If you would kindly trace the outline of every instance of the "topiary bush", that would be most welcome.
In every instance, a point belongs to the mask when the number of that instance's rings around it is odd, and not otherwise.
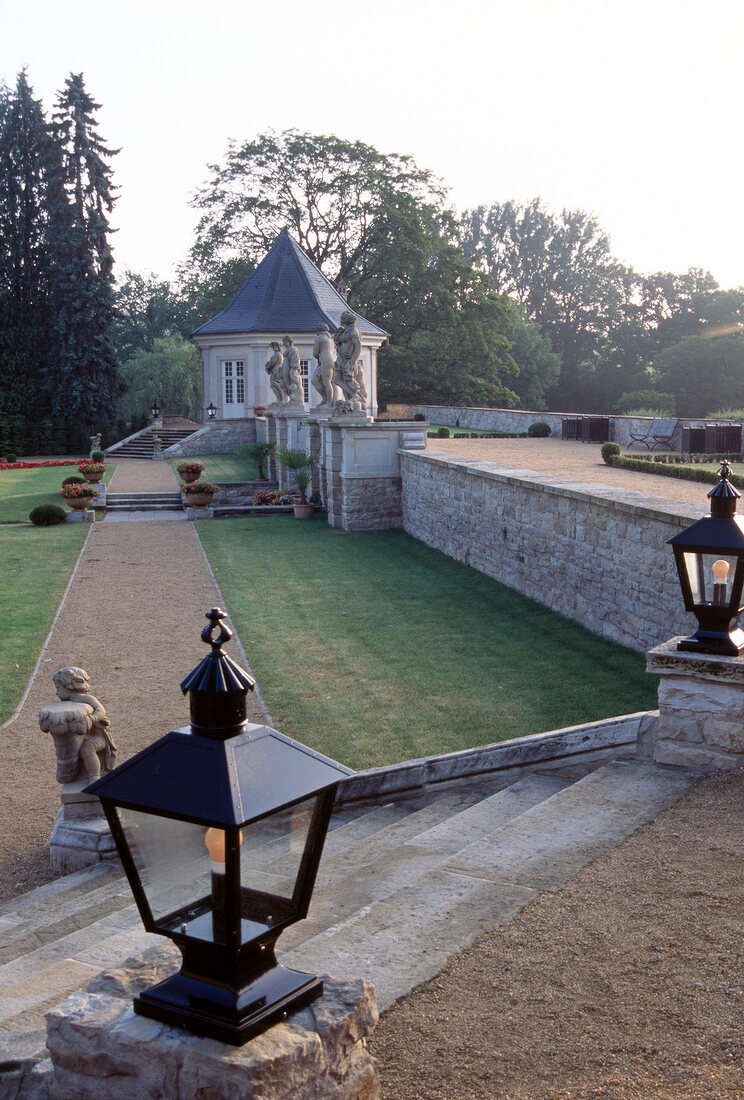
[[[62,482],[62,486],[73,484],[85,484],[85,478],[81,476],[76,475],[72,475],[65,478]]]
[[[546,422],[540,421],[532,423],[528,428],[528,436],[533,438],[542,437],[547,437],[551,435],[551,428]]]
[[[451,433],[449,427],[442,426],[437,429],[436,434],[436,438],[450,438]]]
[[[61,507],[54,504],[44,504],[36,506],[30,513],[29,518],[34,525],[41,526],[51,526],[60,524],[66,522],[66,511]]]
[[[621,456],[621,448],[619,444],[612,442],[605,442],[601,448],[601,454],[604,461],[607,465],[612,465],[614,458]]]
[[[101,463],[104,461],[105,455],[104,451],[100,450],[95,450],[91,452],[91,460],[94,462]]]
[[[10,464],[15,463],[18,461],[16,454],[12,453],[7,453],[5,460],[6,464]]]

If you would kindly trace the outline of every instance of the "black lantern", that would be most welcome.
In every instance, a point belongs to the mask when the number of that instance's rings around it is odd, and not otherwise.
[[[156,400],[154,400],[151,409],[151,414],[153,419],[157,420],[160,416],[161,411],[159,406]]]
[[[209,420],[215,419],[217,412],[217,408],[211,401],[210,404],[206,409]]]
[[[201,636],[211,647],[210,653],[180,684],[190,695],[191,726],[174,730],[85,789],[99,795],[146,930],[171,937],[184,955],[180,972],[134,998],[135,1012],[239,1046],[294,1008],[308,1003],[323,990],[317,977],[278,965],[274,948],[281,930],[306,916],[339,780],[353,773],[348,769],[265,726],[247,724],[245,699],[255,682],[221,650],[232,635],[219,608],[212,610]]]
[[[742,592],[744,585],[744,520],[736,514],[736,502],[741,494],[729,483],[730,465],[724,461],[719,472],[719,482],[708,495],[711,513],[668,541],[673,548],[686,608],[697,616],[699,627],[695,634],[678,642],[678,649],[707,653],[736,656],[744,651],[744,631],[739,627],[738,618],[743,609]]]

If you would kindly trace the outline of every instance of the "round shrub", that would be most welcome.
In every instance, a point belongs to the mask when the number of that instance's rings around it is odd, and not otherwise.
[[[546,422],[540,421],[532,423],[528,428],[528,436],[533,438],[542,437],[547,437],[551,435],[551,428]]]
[[[62,482],[62,486],[73,484],[85,484],[85,478],[81,476],[76,475],[72,475],[65,478]]]
[[[437,429],[436,434],[436,438],[450,438],[450,431],[449,427],[442,426]]]
[[[13,453],[7,453],[5,460],[6,464],[10,464],[18,462],[17,456]]]
[[[603,459],[606,464],[611,465],[614,458],[620,456],[621,452],[621,448],[619,444],[612,442],[605,442],[601,448],[601,454]]]
[[[50,526],[60,524],[66,522],[66,511],[61,507],[54,504],[43,504],[37,506],[30,512],[29,519],[34,525],[41,526]]]
[[[413,415],[413,421],[424,422],[426,419],[425,415],[419,412],[418,412]]]
[[[95,450],[91,452],[91,460],[98,463],[103,462],[105,457],[105,453],[101,450]]]

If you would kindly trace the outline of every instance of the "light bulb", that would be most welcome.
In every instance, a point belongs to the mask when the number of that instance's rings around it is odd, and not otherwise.
[[[226,835],[223,829],[213,827],[209,827],[204,837],[204,841],[210,856],[211,861],[213,865],[221,865],[220,869],[224,874],[224,867],[226,856]],[[239,845],[242,845],[243,839],[242,833],[238,832]]]
[[[714,578],[718,581],[725,581],[728,575],[730,568],[730,563],[723,559],[719,559],[714,561],[711,567]]]

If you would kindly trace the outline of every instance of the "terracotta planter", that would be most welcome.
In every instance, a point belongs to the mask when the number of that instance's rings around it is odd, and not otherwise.
[[[314,513],[314,505],[310,503],[294,503],[294,512],[295,518],[302,519],[310,519]]]
[[[257,417],[262,418],[266,415],[267,408],[266,406],[258,405],[253,407],[254,415]]]
[[[190,484],[198,480],[201,476],[202,471],[195,473],[179,473],[179,476],[185,484]]]
[[[188,494],[185,494],[188,506],[199,507],[208,506],[212,503],[214,494],[208,493],[192,493]]]
[[[72,510],[86,510],[90,505],[94,499],[93,495],[74,498],[65,498],[65,502]]]
[[[86,483],[92,484],[96,484],[100,482],[104,477],[105,471],[97,474],[85,475]]]

